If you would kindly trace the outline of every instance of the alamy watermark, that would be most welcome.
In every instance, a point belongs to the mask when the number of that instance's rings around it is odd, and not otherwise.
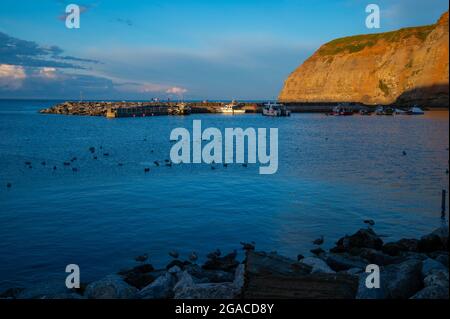
[[[187,163],[202,164],[218,164],[247,163],[254,164],[258,162],[263,166],[259,167],[259,174],[273,174],[277,172],[278,168],[278,128],[269,128],[269,137],[266,128],[246,128],[245,130],[241,128],[225,128],[224,140],[221,132],[218,128],[210,127],[202,131],[201,120],[194,120],[192,136],[190,132],[185,128],[177,128],[173,129],[170,135],[170,141],[177,141],[172,147],[170,151],[170,156],[171,160],[174,164]],[[207,141],[206,145],[202,146],[202,141]],[[269,139],[269,147],[267,147],[267,139]]]
[[[366,6],[366,13],[370,13],[369,14],[366,18],[365,24],[368,29],[378,29],[381,27],[380,24],[381,19],[380,14],[380,7],[376,4],[370,4]]]
[[[75,4],[70,4],[66,6],[65,13],[66,13],[65,24],[68,29],[79,29],[80,27],[80,12],[81,14],[80,6]]]

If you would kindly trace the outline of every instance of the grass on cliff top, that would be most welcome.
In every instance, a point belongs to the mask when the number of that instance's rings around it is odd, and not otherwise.
[[[318,52],[319,55],[333,55],[346,52],[349,53],[354,53],[362,50],[367,47],[372,47],[379,41],[383,40],[388,43],[397,42],[410,37],[414,36],[421,41],[425,41],[430,32],[434,29],[435,25],[428,25],[428,26],[404,28],[396,31],[387,32],[383,33],[359,35],[341,38],[332,41],[324,45]]]

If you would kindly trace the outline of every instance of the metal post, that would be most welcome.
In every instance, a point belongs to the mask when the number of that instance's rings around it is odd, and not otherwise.
[[[444,188],[442,191],[441,208],[441,218],[444,219],[445,219],[446,213],[446,191]]]

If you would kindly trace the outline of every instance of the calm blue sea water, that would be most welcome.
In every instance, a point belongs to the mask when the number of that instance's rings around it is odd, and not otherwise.
[[[239,248],[239,241],[255,241],[258,248],[269,251],[275,250],[292,258],[299,253],[307,254],[312,247],[311,241],[323,234],[327,248],[339,237],[363,226],[362,219],[371,218],[377,222],[375,230],[391,240],[423,234],[441,225],[440,212],[441,189],[448,184],[449,112],[429,112],[426,116],[366,117],[329,117],[319,114],[295,114],[289,118],[268,118],[257,115],[226,116],[220,115],[194,115],[186,117],[163,117],[108,120],[104,118],[49,115],[37,114],[38,110],[56,103],[47,101],[0,101],[0,264],[0,287],[25,286],[64,275],[65,264],[79,263],[83,281],[88,281],[134,264],[133,256],[147,252],[153,265],[162,266],[171,259],[166,252],[175,249],[185,256],[193,250],[202,256],[216,248],[226,251]],[[211,170],[209,165],[184,165],[154,168],[153,161],[169,159],[169,133],[175,127],[192,128],[192,119],[201,119],[203,127],[279,127],[279,169],[276,175],[259,175],[257,166],[244,167],[237,165]],[[94,160],[88,150],[92,145],[111,155]],[[72,164],[80,170],[76,173],[61,164],[75,156],[79,159]],[[31,170],[24,165],[25,160],[33,162]],[[151,173],[144,174],[144,167],[151,167]],[[5,188],[7,181],[12,183],[12,189]]]

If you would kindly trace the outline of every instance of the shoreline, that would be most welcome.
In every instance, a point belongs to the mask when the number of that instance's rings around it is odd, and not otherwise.
[[[335,246],[326,251],[321,248],[323,238],[314,241],[316,248],[311,250],[306,257],[299,253],[297,261],[283,256],[275,252],[258,251],[253,243],[240,243],[246,255],[243,260],[237,260],[237,250],[223,255],[219,250],[209,253],[205,262],[201,265],[197,264],[198,257],[194,252],[182,259],[176,251],[168,253],[173,259],[162,269],[156,269],[147,262],[148,255],[136,256],[137,265],[88,283],[82,283],[79,289],[67,289],[63,280],[54,283],[49,282],[25,288],[11,287],[0,294],[0,299],[211,299],[264,299],[268,298],[283,299],[449,299],[448,254],[448,224],[418,239],[404,238],[394,242],[384,243],[381,237],[370,226],[360,229],[352,235],[345,235],[336,242]],[[380,267],[380,289],[368,289],[365,284],[368,275],[366,267],[371,263]],[[370,225],[374,221],[364,221]]]

